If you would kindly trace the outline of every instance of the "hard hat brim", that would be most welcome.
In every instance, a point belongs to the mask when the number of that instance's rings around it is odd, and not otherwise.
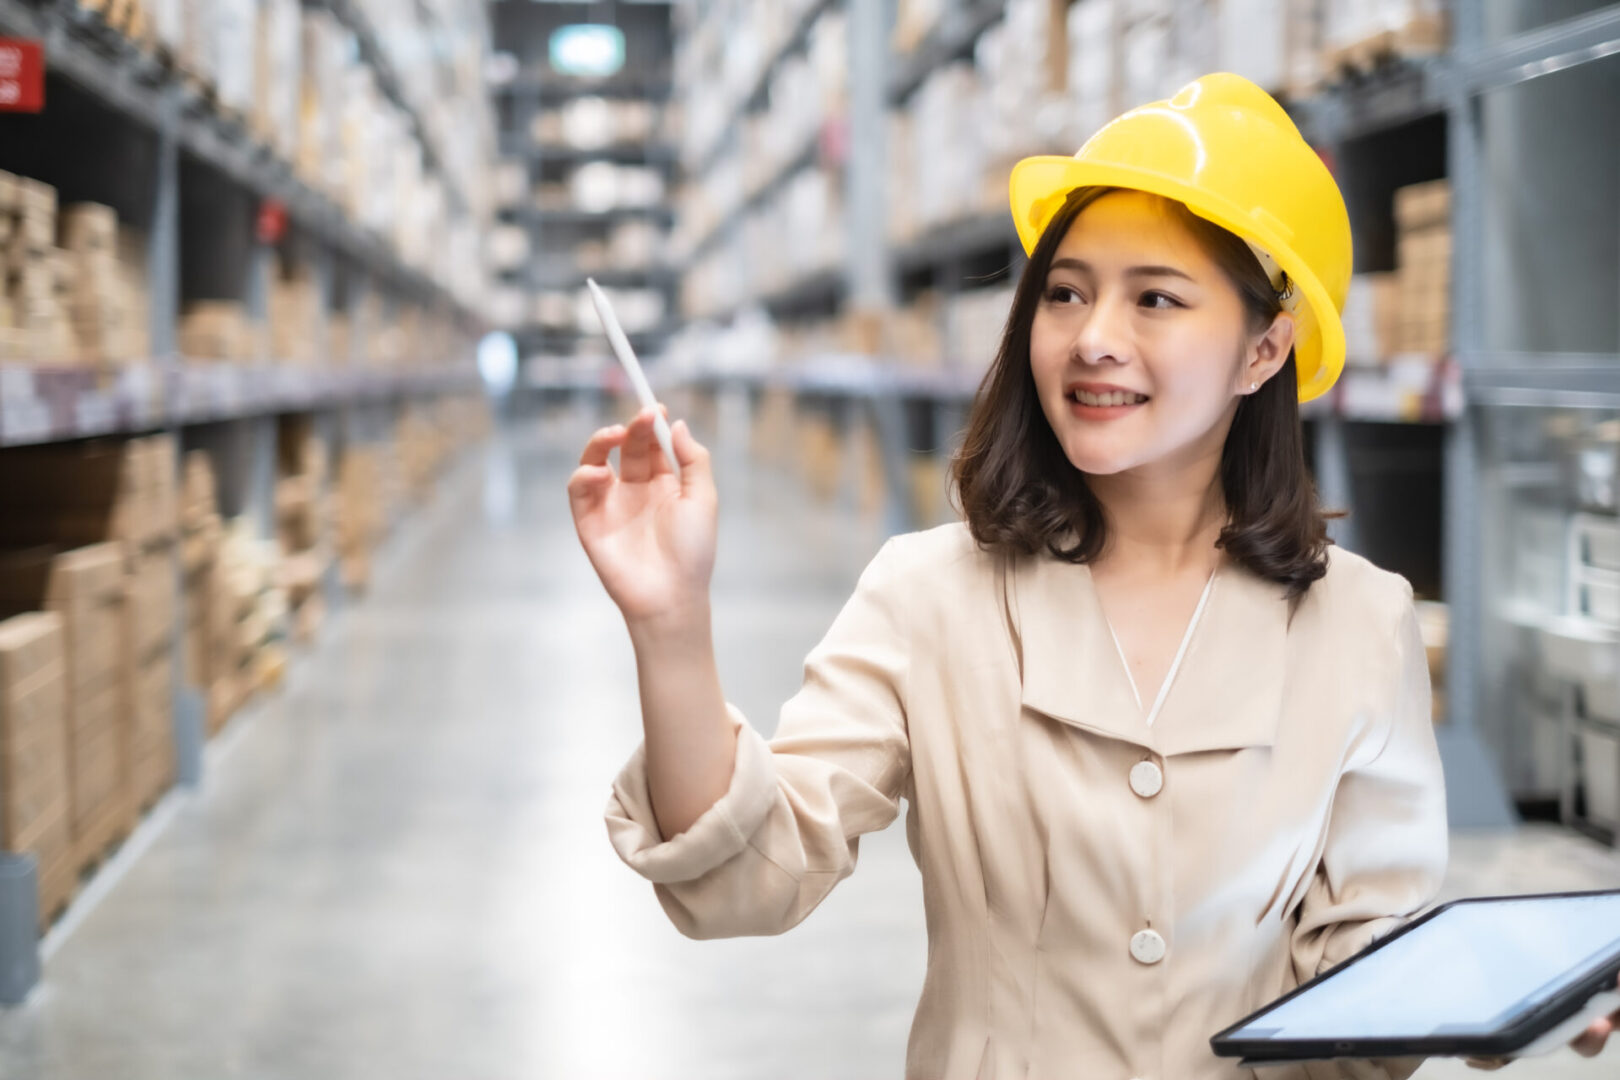
[[[1281,225],[1262,210],[1246,211],[1221,198],[1163,174],[1122,164],[1090,162],[1063,156],[1034,156],[1019,161],[1012,170],[1009,186],[1012,216],[1025,254],[1032,254],[1044,230],[1069,194],[1077,188],[1097,186],[1139,190],[1180,202],[1197,215],[1265,248],[1299,288],[1305,300],[1295,317],[1295,354],[1301,403],[1312,400],[1327,392],[1337,380],[1344,366],[1345,340],[1338,310],[1319,278],[1285,239]]]

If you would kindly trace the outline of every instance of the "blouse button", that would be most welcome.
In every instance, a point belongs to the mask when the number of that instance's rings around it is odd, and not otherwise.
[[[1162,789],[1164,780],[1163,773],[1159,766],[1150,760],[1141,760],[1130,769],[1129,782],[1134,793],[1145,799],[1155,797]]]
[[[1130,947],[1133,958],[1144,965],[1156,964],[1164,957],[1166,950],[1166,942],[1159,933],[1149,928],[1135,934],[1131,940]]]

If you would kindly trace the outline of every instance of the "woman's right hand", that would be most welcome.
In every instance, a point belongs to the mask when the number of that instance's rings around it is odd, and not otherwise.
[[[577,534],[595,571],[629,625],[674,622],[706,608],[717,543],[718,498],[711,471],[709,451],[694,439],[683,420],[671,426],[673,447],[682,472],[677,481],[654,435],[654,410],[646,407],[628,424],[601,428],[592,435],[568,484],[568,494]],[[620,450],[619,471],[616,475],[608,456],[615,446]]]

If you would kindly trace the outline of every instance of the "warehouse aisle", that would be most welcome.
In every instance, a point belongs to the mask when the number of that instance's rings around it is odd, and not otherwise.
[[[920,888],[899,827],[865,841],[860,869],[801,927],[781,938],[697,943],[677,935],[646,885],[616,861],[600,820],[609,782],[639,737],[631,656],[621,624],[576,545],[562,488],[587,429],[579,422],[508,437],[460,469],[385,555],[372,595],[334,620],[318,649],[299,659],[286,689],[221,738],[200,796],[178,801],[175,820],[50,960],[45,985],[25,1008],[0,1017],[0,1080],[283,1078],[807,1078],[898,1076],[925,955]],[[795,482],[741,467],[738,451],[716,446],[725,513],[715,594],[720,663],[728,695],[768,732],[779,704],[798,686],[801,659],[825,629],[881,537],[875,524],[846,511],[811,511]],[[1620,858],[1551,830],[1533,839],[1461,838],[1451,891],[1620,885]],[[1594,1076],[1613,1067],[1613,1056],[1595,1063],[1564,1056],[1514,1070],[1518,1078]],[[1478,1075],[1442,1062],[1420,1076]]]
[[[797,934],[775,941],[691,943],[670,927],[648,886],[616,860],[600,819],[612,777],[640,739],[632,659],[622,622],[592,573],[572,531],[563,487],[588,430],[579,424],[497,446],[441,487],[436,504],[405,527],[381,564],[372,595],[332,622],[316,650],[297,659],[288,687],[227,734],[202,791],[49,962],[44,986],[24,1009],[0,1017],[0,1078],[263,1078],[776,1077],[897,1074],[924,958],[920,889],[899,829],[874,839],[858,878]],[[767,729],[799,680],[799,666],[882,537],[855,519],[810,513],[787,486],[727,469],[721,480],[727,509],[715,590],[720,664],[729,696]]]

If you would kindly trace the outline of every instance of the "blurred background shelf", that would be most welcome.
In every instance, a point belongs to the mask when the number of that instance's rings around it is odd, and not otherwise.
[[[690,163],[690,172],[697,177],[708,173],[725,150],[737,138],[745,117],[758,111],[765,106],[771,80],[786,61],[806,49],[811,31],[822,16],[841,6],[842,0],[810,0],[793,6],[799,9],[787,34],[758,69],[758,73],[736,103],[711,144],[699,152]]]
[[[578,147],[565,144],[520,146],[515,150],[510,150],[503,156],[510,157],[523,156],[534,164],[569,166],[599,161],[627,164],[642,164],[671,168],[678,164],[675,148],[664,144],[627,143],[600,147]]]
[[[961,3],[947,5],[935,25],[915,47],[898,59],[890,76],[887,89],[890,104],[901,105],[937,70],[953,62],[970,58],[981,36],[1006,16],[1006,0],[966,0]]]

